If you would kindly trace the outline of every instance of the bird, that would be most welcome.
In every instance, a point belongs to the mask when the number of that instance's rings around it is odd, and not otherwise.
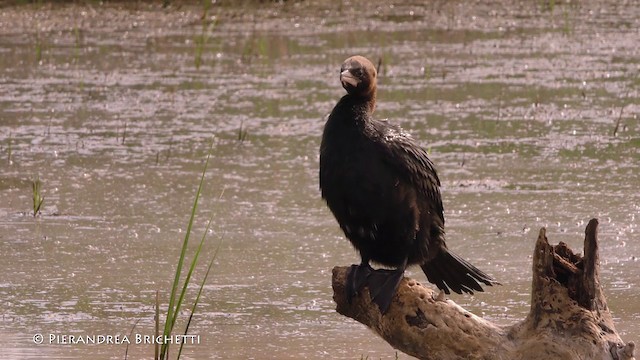
[[[372,62],[365,57],[357,55],[348,58],[341,64],[340,81],[347,94],[341,97],[331,112],[324,126],[320,148],[319,171],[319,183],[321,195],[347,238],[360,254],[361,262],[349,268],[346,286],[347,298],[349,302],[367,286],[371,300],[378,306],[382,314],[386,313],[408,266],[419,265],[429,281],[446,294],[452,291],[459,294],[484,291],[480,283],[490,286],[500,283],[447,248],[445,240],[445,223],[440,188],[441,184],[436,169],[427,152],[402,128],[385,120],[377,120],[373,116],[376,106],[377,84],[377,72]],[[374,271],[371,263],[384,266]]]

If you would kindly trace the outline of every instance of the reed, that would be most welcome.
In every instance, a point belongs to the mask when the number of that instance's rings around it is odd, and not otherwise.
[[[41,191],[42,184],[38,175],[32,182],[32,189],[33,211],[33,216],[36,217],[41,211],[42,205],[44,201],[44,197],[42,196]]]
[[[12,134],[10,133],[9,135],[7,151],[7,160],[9,165],[11,165],[13,164],[12,151]]]
[[[203,8],[201,32],[195,39],[195,48],[194,65],[198,71],[202,63],[202,57],[204,52],[205,46],[209,38],[209,33],[215,25],[215,21],[209,23],[207,19],[212,3],[211,1],[205,1],[203,0],[202,3]]]
[[[181,277],[182,273],[185,268],[185,260],[187,253],[188,245],[191,235],[196,212],[198,207],[198,201],[202,193],[205,177],[213,147],[213,140],[204,166],[198,187],[196,192],[191,211],[185,236],[183,241],[174,279],[171,288],[171,294],[163,328],[161,334],[160,317],[160,300],[159,291],[156,291],[154,320],[155,330],[155,338],[167,338],[171,337],[186,297],[187,289],[191,281],[192,276],[203,248],[204,242],[213,222],[213,215],[210,216],[203,234],[188,267],[187,274],[181,285]],[[188,335],[189,328],[191,324],[205,284],[221,247],[222,242],[221,238],[214,253],[209,263],[203,279],[200,284],[197,294],[190,309],[190,313],[183,334]],[[154,349],[154,360],[169,360],[170,343],[159,344],[156,342]],[[184,343],[181,344],[175,359],[179,360],[182,353]],[[130,332],[131,337],[134,330],[140,319],[138,319],[133,326]],[[125,360],[127,360],[128,354],[128,345],[125,354]]]
[[[628,99],[629,95],[630,89],[628,88],[623,98],[623,103],[620,108],[617,119],[616,120],[612,135],[614,136],[612,137],[617,137],[620,127],[621,121],[623,116],[623,112],[627,104],[625,99]]]
[[[241,143],[245,141],[247,137],[248,133],[248,131],[242,120],[238,129],[237,136],[237,140],[241,142]]]
[[[213,141],[210,150],[206,160],[195,196],[191,212],[176,269],[174,280],[171,289],[171,293],[164,326],[162,332],[162,337],[170,337],[174,330],[180,311],[184,304],[188,286],[191,280],[203,247],[206,236],[211,226],[213,219],[213,214],[209,219],[205,230],[196,249],[190,264],[186,268],[185,260],[194,222],[195,216],[198,206],[198,201],[202,192],[205,176],[211,155],[213,145]],[[183,335],[187,335],[203,290],[205,284],[219,251],[223,239],[221,239],[214,254],[211,259],[204,277],[200,284],[198,292],[193,302],[188,320]],[[169,355],[170,344],[156,344],[154,360],[167,360]],[[160,331],[159,318],[159,298],[156,296],[156,337]],[[181,286],[180,281],[182,273],[185,268],[187,269],[187,274]],[[180,358],[184,344],[181,343],[176,359]]]
[[[42,60],[42,49],[43,45],[38,28],[36,32],[35,47],[35,56],[36,64],[40,64]]]

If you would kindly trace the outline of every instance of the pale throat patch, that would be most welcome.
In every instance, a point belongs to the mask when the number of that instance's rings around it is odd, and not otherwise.
[[[341,72],[340,77],[342,84],[346,86],[348,84],[354,87],[357,87],[360,82],[360,80],[355,77],[351,74],[349,70],[344,70],[346,71]]]

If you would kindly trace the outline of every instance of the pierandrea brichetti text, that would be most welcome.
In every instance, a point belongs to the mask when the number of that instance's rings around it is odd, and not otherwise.
[[[173,335],[169,336],[159,335],[159,336],[139,334],[123,335],[119,334],[113,335],[101,335],[65,334],[52,333],[47,335],[39,334],[34,334],[33,339],[34,343],[39,344],[68,345],[82,345],[105,344],[113,345],[128,344],[200,344],[201,340],[200,335]]]

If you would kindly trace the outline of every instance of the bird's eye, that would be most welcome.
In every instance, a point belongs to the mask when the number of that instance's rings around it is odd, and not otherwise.
[[[352,70],[353,75],[357,77],[361,77],[363,74],[363,73],[362,69],[358,69],[360,68]]]

